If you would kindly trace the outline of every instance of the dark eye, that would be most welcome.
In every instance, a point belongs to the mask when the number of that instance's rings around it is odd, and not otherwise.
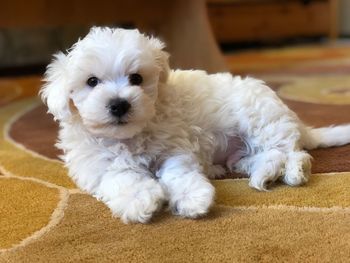
[[[87,81],[87,85],[91,87],[94,87],[98,85],[100,81],[97,77],[90,77]]]
[[[135,85],[138,86],[142,83],[143,79],[141,75],[136,73],[132,74],[130,74],[129,77],[129,81],[131,85]]]

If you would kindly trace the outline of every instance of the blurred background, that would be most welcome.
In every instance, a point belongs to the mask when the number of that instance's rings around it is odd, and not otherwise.
[[[138,28],[143,31],[161,37],[167,44],[167,48],[172,54],[171,63],[174,68],[201,68],[211,72],[234,69],[234,60],[228,60],[220,54],[232,54],[254,50],[309,44],[318,45],[329,45],[346,44],[350,33],[350,0],[344,0],[187,0],[151,0],[145,1],[127,0],[100,0],[96,1],[70,0],[53,1],[45,0],[0,0],[0,76],[39,73],[43,72],[53,53],[69,48],[79,37],[83,37],[92,25],[103,25],[130,28]]]

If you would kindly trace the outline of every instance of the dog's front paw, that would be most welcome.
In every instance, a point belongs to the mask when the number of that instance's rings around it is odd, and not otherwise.
[[[210,207],[213,203],[215,191],[213,186],[209,182],[205,181],[196,187],[197,188],[188,189],[177,196],[170,201],[170,207],[174,215],[179,215],[185,217],[192,218],[196,218],[205,215],[208,211]]]
[[[165,195],[163,190],[161,186],[155,181],[148,181],[146,185],[141,184],[132,186],[132,189],[130,189],[109,202],[108,205],[111,209],[114,216],[119,217],[125,223],[147,223],[151,218],[153,214],[161,208],[163,203],[165,199]]]

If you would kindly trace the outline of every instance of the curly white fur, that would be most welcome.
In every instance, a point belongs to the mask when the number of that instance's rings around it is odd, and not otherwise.
[[[226,73],[210,75],[203,71],[168,70],[168,53],[162,51],[164,44],[158,39],[147,37],[138,31],[94,27],[85,38],[79,41],[65,54],[59,53],[48,67],[45,84],[41,91],[42,98],[47,103],[49,110],[60,123],[59,141],[57,145],[65,153],[62,157],[77,185],[109,206],[113,214],[126,222],[147,222],[166,200],[174,213],[186,217],[194,218],[205,214],[213,203],[214,189],[207,178],[225,173],[224,167],[250,175],[250,186],[265,191],[267,184],[281,178],[289,185],[299,185],[307,181],[310,171],[310,156],[302,149],[344,144],[350,142],[350,126],[316,129],[304,126],[299,120],[263,81],[247,77],[243,78]],[[132,109],[117,121],[108,109],[108,103],[115,98],[127,99]],[[129,80],[129,74],[139,73],[144,81],[139,85],[132,85]],[[93,88],[87,85],[87,79],[93,76],[99,79],[98,85]]]

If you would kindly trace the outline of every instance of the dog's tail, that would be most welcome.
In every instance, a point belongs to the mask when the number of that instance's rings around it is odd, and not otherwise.
[[[345,125],[333,126],[328,127],[316,128],[307,128],[306,133],[304,140],[304,146],[307,150],[318,148],[323,148],[335,146],[339,146],[344,145],[350,143],[350,124]]]

